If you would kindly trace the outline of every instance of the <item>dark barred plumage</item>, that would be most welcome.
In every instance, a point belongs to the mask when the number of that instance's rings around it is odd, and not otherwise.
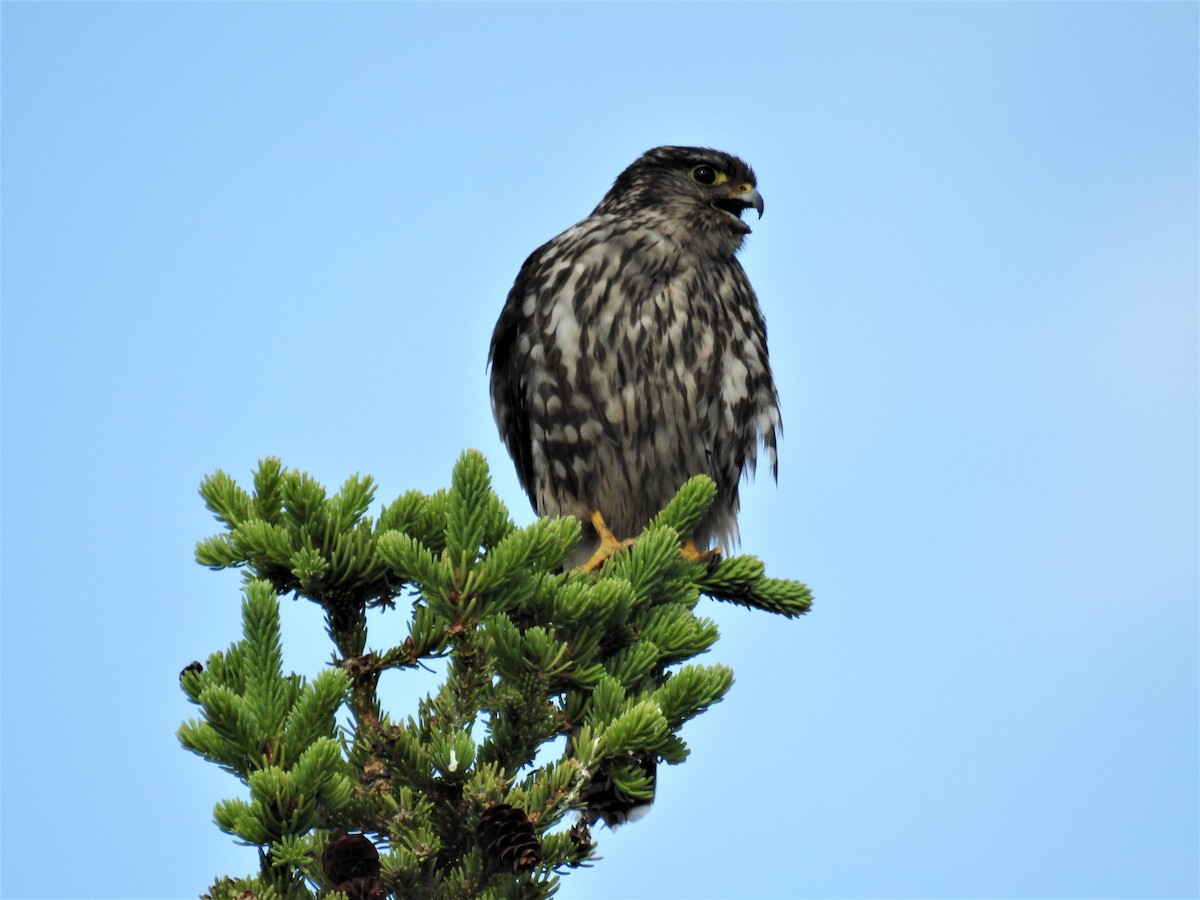
[[[737,540],[738,483],[745,472],[754,470],[760,440],[775,476],[779,405],[768,362],[765,325],[749,280],[735,256],[750,229],[739,216],[747,208],[764,209],[749,165],[729,154],[703,148],[662,147],[649,151],[625,170],[590,216],[534,251],[520,270],[495,329],[490,350],[492,407],[503,439],[515,461],[521,482],[539,515],[575,515],[583,521],[586,538],[571,565],[586,561],[597,543],[590,516],[598,511],[617,538],[634,538],[691,475],[708,474],[718,486],[717,500],[691,539],[702,549],[713,539],[727,545]],[[631,808],[597,777],[588,796],[588,820],[618,824],[630,817]],[[653,759],[641,764],[653,775]]]
[[[738,213],[762,205],[751,168],[735,156],[703,148],[661,147],[650,151],[626,169],[590,216],[537,249],[523,264],[495,329],[490,349],[492,405],[502,438],[515,461],[521,482],[539,515],[578,515],[590,532],[589,516],[598,509],[617,538],[635,537],[689,476],[704,473],[715,479],[718,499],[693,538],[701,549],[712,539],[726,545],[737,541],[738,482],[745,471],[754,471],[760,439],[775,476],[778,403],[768,363],[765,325],[749,280],[735,256],[749,230]]]

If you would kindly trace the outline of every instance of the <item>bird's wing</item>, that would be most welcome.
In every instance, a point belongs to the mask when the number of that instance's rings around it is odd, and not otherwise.
[[[502,439],[515,463],[519,480],[535,508],[537,504],[531,442],[530,420],[524,375],[526,361],[517,357],[517,338],[522,328],[529,324],[521,311],[528,292],[534,288],[532,275],[543,248],[539,248],[526,260],[509,294],[493,334],[489,351],[489,363],[491,367],[491,398],[494,414]]]

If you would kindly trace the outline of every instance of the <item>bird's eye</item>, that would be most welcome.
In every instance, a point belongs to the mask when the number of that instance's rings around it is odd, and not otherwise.
[[[711,185],[715,183],[717,179],[717,173],[711,166],[705,165],[697,165],[691,171],[691,177],[697,182],[704,185]]]

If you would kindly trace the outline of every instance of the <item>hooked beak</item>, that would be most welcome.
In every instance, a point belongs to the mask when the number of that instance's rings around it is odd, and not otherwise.
[[[751,187],[749,189],[734,195],[732,199],[739,200],[745,203],[747,208],[754,208],[757,212],[760,220],[764,211],[764,201],[760,193],[755,188]]]
[[[744,210],[752,208],[756,210],[760,219],[764,210],[764,200],[756,188],[749,184],[741,184],[737,190],[728,197],[715,201],[713,205],[737,221],[744,233],[750,233],[751,229],[741,218],[741,214]]]

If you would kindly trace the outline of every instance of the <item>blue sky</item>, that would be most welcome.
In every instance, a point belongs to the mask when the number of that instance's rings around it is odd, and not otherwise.
[[[733,666],[737,682],[725,701],[684,729],[693,757],[662,774],[658,804],[643,822],[600,837],[603,861],[566,879],[561,897],[1178,897],[1197,896],[1197,331],[1197,6],[1193,4],[7,4],[2,16],[3,334],[2,880],[4,897],[187,897],[256,863],[210,823],[211,807],[238,785],[177,746],[173,731],[192,712],[176,685],[179,669],[238,638],[238,576],[195,566],[192,545],[217,529],[195,493],[201,477],[219,467],[242,479],[269,453],[335,487],[356,470],[376,476],[382,498],[443,486],[461,449],[481,448],[517,521],[532,519],[491,420],[484,367],[488,336],[519,264],[533,248],[589,212],[625,164],[658,143],[702,143],[740,154],[756,167],[767,210],[742,255],[767,318],[785,425],[778,487],[764,477],[743,491],[742,548],[815,590],[814,612],[795,623],[712,605],[723,636],[708,658]],[[287,665],[310,675],[329,657],[314,609],[284,602]],[[395,707],[405,709],[418,683],[396,682]]]

